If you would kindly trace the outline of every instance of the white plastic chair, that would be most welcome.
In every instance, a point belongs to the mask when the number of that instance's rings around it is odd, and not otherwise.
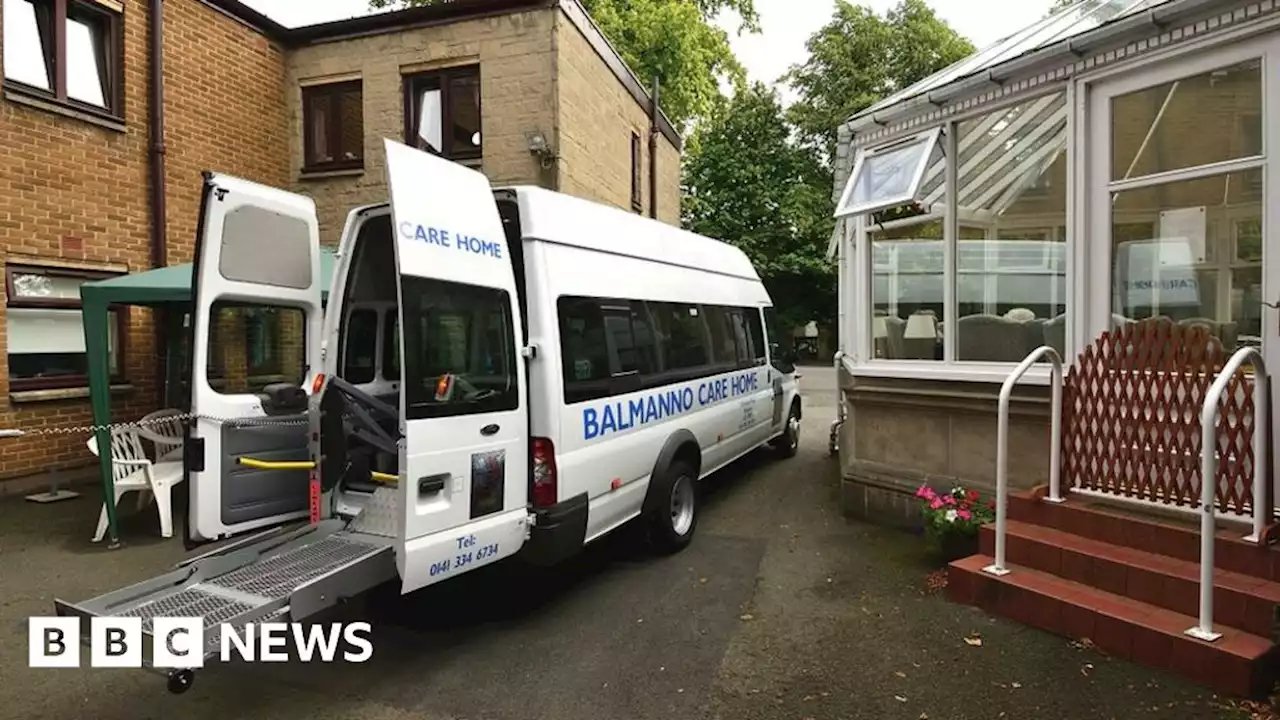
[[[113,502],[115,507],[119,507],[121,497],[126,493],[136,491],[140,493],[138,507],[142,508],[145,504],[148,492],[155,497],[163,537],[168,538],[173,535],[171,489],[183,480],[182,462],[170,461],[154,463],[146,457],[137,431],[132,429],[116,429],[111,431],[111,445],[112,475],[114,483],[114,498],[105,498],[93,542],[101,541],[108,527],[107,501]],[[98,451],[95,435],[86,442],[88,447],[97,457]]]
[[[181,461],[185,434],[182,420],[177,419],[183,415],[182,411],[170,408],[157,410],[144,416],[138,428],[139,436],[151,442],[154,448],[157,462]]]

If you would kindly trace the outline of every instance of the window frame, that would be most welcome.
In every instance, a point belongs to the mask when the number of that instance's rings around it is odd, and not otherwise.
[[[361,78],[303,86],[301,90],[303,133],[303,172],[320,172],[364,169],[365,156],[364,139],[364,121],[363,82]],[[344,130],[342,119],[342,96],[353,90],[359,91],[361,111],[361,135],[357,158],[348,160],[337,157],[342,149],[342,141]],[[326,142],[334,152],[334,160],[317,161],[314,155],[314,128],[312,110],[312,99],[323,98],[327,100],[330,120],[328,124]]]
[[[31,0],[32,6],[49,6],[52,12],[48,42],[44,36],[39,37],[51,86],[48,90],[11,79],[6,74],[2,80],[6,90],[53,103],[97,117],[119,122],[125,120],[124,65],[124,5],[113,0]],[[79,13],[88,14],[105,22],[106,28],[104,44],[100,59],[105,65],[102,70],[107,86],[102,90],[106,108],[71,98],[68,93],[67,68],[67,20]]]
[[[454,154],[451,134],[446,130],[452,126],[451,81],[462,78],[473,79],[479,85],[481,81],[481,66],[477,63],[419,72],[407,73],[402,76],[402,96],[404,123],[404,142],[411,147],[460,163],[470,163],[483,161],[485,141],[483,110],[483,92],[479,92],[476,104],[480,125],[480,145],[474,150]],[[441,141],[443,146],[438,153],[420,143],[416,132],[420,110],[418,100],[421,91],[438,89],[441,94]],[[435,88],[421,87],[435,83]]]
[[[4,279],[6,298],[6,309],[51,309],[80,311],[83,325],[83,301],[66,298],[27,298],[19,296],[15,291],[13,280],[14,274],[23,274],[80,279],[86,282],[108,279],[121,276],[126,273],[17,264],[5,264]],[[7,374],[10,392],[39,390],[72,389],[87,387],[89,380],[87,374],[72,374],[42,378],[15,378]],[[118,341],[117,370],[110,377],[110,384],[119,384],[126,381],[129,316],[128,306],[120,304],[108,304],[107,313],[115,312],[116,334]],[[9,354],[6,350],[6,366],[9,366]]]
[[[889,142],[860,150],[841,195],[834,215],[837,219],[880,211],[904,205],[917,200],[928,167],[938,146],[938,141],[945,126],[939,125],[933,128],[895,139]],[[859,204],[852,204],[853,193],[865,167],[867,160],[917,144],[924,144],[924,150],[912,172],[907,191],[898,195],[869,200]]]

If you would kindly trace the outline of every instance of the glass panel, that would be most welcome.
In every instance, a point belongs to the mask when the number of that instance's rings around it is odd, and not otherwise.
[[[12,279],[14,298],[48,299],[80,300],[80,286],[89,280],[81,277],[60,276],[35,273],[13,272]]]
[[[1064,93],[1057,93],[959,123],[957,140],[961,165],[958,174],[959,212],[962,219],[981,219],[983,226],[962,226],[957,255],[957,313],[955,346],[957,361],[1018,362],[1046,343],[1065,355],[1067,297],[1065,232],[1058,231],[1066,223],[1066,129],[1067,107]]]
[[[1237,234],[1241,227],[1260,233],[1262,225],[1262,171],[1257,169],[1115,193],[1113,199],[1113,323],[1163,316],[1183,324],[1202,323],[1231,351],[1245,344],[1258,344],[1261,327],[1261,252],[1246,251],[1244,259],[1237,250],[1253,241],[1260,250],[1262,243]]]
[[[350,89],[340,93],[339,97],[341,146],[340,150],[343,161],[357,161],[363,157],[363,144],[364,140],[363,123],[362,89]]]
[[[515,367],[514,326],[510,311],[510,297],[505,291],[422,278],[403,277],[402,297],[407,300],[404,308],[405,386],[408,419],[446,417],[516,409],[519,401]]]
[[[942,346],[939,323],[944,319],[943,270],[944,266],[943,223],[937,220],[869,233],[872,244],[873,265],[872,300],[872,324],[874,357],[889,359],[942,360]]]
[[[55,379],[61,377],[82,377],[87,375],[88,366],[85,343],[82,311],[75,309],[24,308],[9,307],[6,314],[9,375],[11,380]],[[119,375],[119,352],[118,313],[112,310],[109,314],[108,335],[108,368],[113,377]]]
[[[373,310],[353,310],[348,318],[346,331],[343,340],[345,347],[342,377],[352,384],[371,383],[375,378],[378,323],[378,313]]]
[[[473,154],[479,151],[481,147],[480,87],[479,78],[474,76],[451,79],[449,89],[451,132],[451,152],[457,154]]]
[[[400,370],[399,315],[398,310],[387,310],[384,320],[385,328],[383,354],[383,379],[390,381],[398,381],[400,377]]]
[[[301,309],[246,304],[218,303],[212,308],[209,341],[210,362],[217,371],[210,370],[210,375],[220,378],[221,382],[212,385],[221,394],[243,394],[260,392],[266,385],[283,382],[301,384],[305,374],[305,314]]]
[[[51,36],[41,32],[41,24],[37,19],[37,9],[31,0],[3,0],[3,61],[5,78],[44,90],[52,91],[49,68],[46,61],[53,40]]]
[[[329,95],[318,92],[309,95],[307,116],[309,125],[308,133],[310,156],[310,162],[317,164],[330,162],[334,160],[333,153],[329,145],[329,134],[331,106]]]
[[[67,64],[66,71],[67,93],[69,98],[106,109],[106,60],[105,55],[106,23],[99,17],[87,15],[80,17],[68,17],[66,21]]]
[[[1119,180],[1257,155],[1261,153],[1262,74],[1260,60],[1252,60],[1113,98],[1111,112],[1112,160],[1111,179]]]
[[[440,89],[431,89],[420,94],[416,134],[418,139],[426,145],[421,149],[429,149],[439,153],[443,150],[442,129],[442,114],[441,93]]]
[[[838,210],[839,214],[849,214],[862,211],[879,209],[904,202],[914,196],[917,187],[913,184],[923,162],[929,161],[936,134],[930,133],[889,150],[877,152],[867,152],[859,164]],[[941,152],[934,152],[935,165],[940,165]]]

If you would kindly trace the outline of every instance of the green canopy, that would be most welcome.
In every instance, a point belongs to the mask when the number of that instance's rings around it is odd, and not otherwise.
[[[111,305],[134,305],[177,309],[182,312],[167,313],[172,338],[181,333],[183,312],[190,310],[193,292],[193,264],[183,264],[82,284],[80,288],[93,422],[98,448],[110,448],[110,440],[107,426],[111,421],[109,393],[110,389],[109,350],[109,311]],[[100,475],[108,517],[110,543],[114,546],[118,543],[116,516],[110,452],[99,452]],[[321,272],[322,300],[326,300],[334,271],[335,255],[331,249],[321,248]],[[173,348],[164,348],[170,379],[175,375]]]

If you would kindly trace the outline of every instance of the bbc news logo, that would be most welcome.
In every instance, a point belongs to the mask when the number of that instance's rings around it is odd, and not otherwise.
[[[206,630],[202,618],[180,617],[155,617],[150,642],[150,666],[164,669],[194,669],[204,666],[207,633],[217,633],[217,654],[223,663],[236,659],[246,662],[288,662],[291,648],[301,662],[365,662],[372,656],[373,648],[369,638],[371,628],[368,623],[305,625],[298,623],[266,623],[235,626],[224,624]],[[140,617],[93,617],[89,626],[90,667],[141,667],[147,640]],[[30,617],[29,622],[29,666],[48,668],[80,667],[81,659],[81,621],[74,617]]]

